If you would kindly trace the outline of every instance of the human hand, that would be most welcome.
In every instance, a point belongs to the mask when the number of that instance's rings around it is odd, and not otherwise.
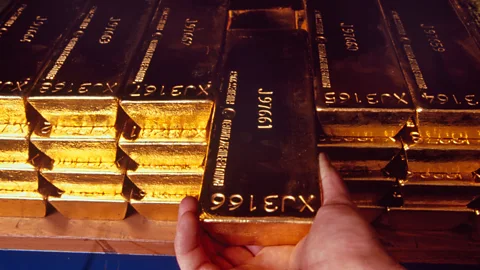
[[[225,246],[210,238],[200,227],[197,211],[197,201],[192,198],[187,198],[182,201],[179,211],[179,216],[175,241],[175,250],[178,262],[182,270],[233,269],[392,269],[404,269],[390,257],[380,243],[369,223],[362,218],[350,198],[342,179],[331,165],[325,154],[319,156],[320,173],[323,195],[323,204],[316,216],[308,234],[296,246],[271,246],[267,247],[237,246]]]

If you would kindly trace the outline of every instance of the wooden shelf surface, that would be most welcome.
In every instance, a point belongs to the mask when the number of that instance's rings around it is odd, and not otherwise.
[[[176,222],[162,222],[150,221],[136,213],[121,221],[103,221],[69,220],[58,213],[54,213],[45,218],[0,218],[0,249],[27,250],[57,251],[120,254],[157,255],[174,255],[173,244]],[[392,255],[402,262],[414,263],[480,264],[480,238],[475,235],[449,231],[394,231],[387,229],[377,229],[382,241]]]

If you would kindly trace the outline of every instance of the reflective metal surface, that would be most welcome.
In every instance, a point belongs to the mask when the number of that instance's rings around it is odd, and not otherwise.
[[[478,88],[480,67],[479,2],[470,0],[309,0],[305,1],[235,0],[183,0],[101,1],[17,0],[0,14],[0,216],[44,217],[49,205],[69,218],[115,220],[125,218],[128,207],[149,219],[175,222],[179,203],[186,196],[200,197],[202,223],[210,234],[232,244],[294,244],[305,235],[321,203],[321,191],[316,154],[326,152],[344,180],[359,211],[369,221],[392,229],[411,230],[444,230],[456,228],[477,229],[480,212],[480,127]]]
[[[225,240],[244,243],[254,241],[259,234],[258,229],[262,230],[278,229],[281,237],[274,239],[260,239],[259,243],[285,243],[293,240],[295,236],[284,230],[295,223],[308,225],[321,203],[318,178],[318,168],[316,156],[313,102],[310,83],[311,73],[308,61],[308,41],[306,33],[302,31],[248,31],[232,30],[227,33],[226,51],[223,68],[224,84],[217,104],[205,176],[200,200],[201,206],[201,219]],[[242,223],[242,230],[235,229]],[[256,227],[261,222],[262,229]]]

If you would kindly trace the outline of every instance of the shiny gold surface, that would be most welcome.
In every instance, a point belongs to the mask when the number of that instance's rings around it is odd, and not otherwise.
[[[119,144],[120,148],[132,159],[138,164],[142,165],[157,166],[184,166],[182,165],[198,166],[202,165],[207,151],[207,130],[203,129],[192,129],[188,130],[180,129],[175,130],[169,129],[149,129],[145,128],[136,133],[131,136],[133,132],[125,128],[126,131],[120,139]],[[132,129],[137,128],[134,125]]]
[[[185,130],[206,129],[209,122],[213,107],[213,101],[212,92],[218,90],[212,84],[215,77],[216,65],[219,60],[221,45],[227,17],[227,1],[201,2],[188,0],[174,1],[161,1],[147,32],[147,38],[143,42],[139,51],[133,63],[133,68],[128,77],[126,88],[122,96],[121,106],[129,117],[141,128],[150,129]]]
[[[227,34],[226,49],[222,76],[226,82],[223,86],[216,109],[205,174],[200,197],[201,219],[209,232],[230,243],[243,244],[280,244],[295,243],[306,233],[321,202],[321,194],[318,179],[318,163],[316,153],[313,102],[313,98],[307,89],[311,89],[308,59],[308,37],[306,32],[295,30],[258,31],[254,30],[230,30]],[[279,236],[272,238],[272,232]]]
[[[327,153],[332,163],[343,177],[347,180],[352,180],[356,179],[365,180],[371,179],[372,180],[394,181],[397,177],[401,177],[406,174],[405,165],[406,167],[402,144],[392,138],[372,137],[329,137],[321,136],[318,142],[318,147],[319,151]]]
[[[73,32],[63,41],[61,46],[55,52],[54,60],[47,66],[38,83],[29,96],[28,101],[40,115],[54,126],[75,127],[113,127],[116,122],[118,106],[117,94],[120,90],[130,62],[150,19],[157,1],[153,0],[139,2],[135,1],[94,1],[89,2],[87,10],[77,21]],[[137,31],[130,31],[133,27]]]
[[[60,163],[56,162],[52,170],[44,169],[40,172],[42,176],[60,190],[57,196],[51,195],[48,199],[51,204],[63,215],[69,218],[78,219],[124,219],[126,210],[128,204],[122,194],[124,179],[124,173],[115,163],[100,163],[96,162],[90,163]]]
[[[474,90],[479,81],[477,75],[480,71],[480,49],[462,21],[458,17],[450,0],[425,0],[421,1],[411,0],[404,1],[382,0],[381,3],[398,49],[399,58],[410,86],[416,109],[417,126],[421,135],[427,138],[461,138],[465,139],[480,138],[480,119],[479,114],[480,102],[478,94]]]
[[[414,114],[414,110],[411,96],[396,57],[394,46],[376,1],[372,0],[363,1],[347,0],[339,1],[310,1],[309,14],[309,26],[312,42],[315,73],[315,92],[317,116],[323,132],[329,136],[376,137],[394,137]]]
[[[156,130],[186,130],[205,129],[209,123],[213,107],[213,102],[208,100],[198,101],[184,100],[186,101],[177,101],[173,100],[165,101],[133,101],[123,100],[120,104],[130,118],[137,124],[139,129]],[[127,136],[131,137],[128,133]]]
[[[121,195],[109,195],[95,196],[75,195],[64,194],[59,198],[53,197],[49,197],[48,201],[63,215],[68,218],[75,219],[86,219],[109,220],[119,220],[124,219],[127,211],[128,204]]]
[[[139,188],[142,195],[141,198],[132,198],[130,201],[131,205],[141,214],[149,219],[160,220],[177,220],[178,205],[185,196],[199,197],[204,171],[202,167],[174,166],[149,166],[151,167],[140,166],[134,171],[127,171],[128,178]]]
[[[63,161],[81,163],[91,163],[95,162],[112,163],[116,161],[117,147],[117,133],[115,127],[67,127],[44,125],[37,125],[29,140],[42,152],[55,161]]]
[[[22,163],[18,161],[13,161],[9,162],[0,162],[0,216],[36,217],[42,217],[46,215],[46,204],[43,195],[37,192],[39,187],[38,180],[38,173],[36,168],[26,162]]]
[[[441,140],[425,140],[421,143],[406,146],[406,154],[408,162],[408,176],[405,183],[442,183],[464,185],[473,184],[479,180],[477,171],[480,171],[480,142],[477,140],[456,140],[445,139]]]

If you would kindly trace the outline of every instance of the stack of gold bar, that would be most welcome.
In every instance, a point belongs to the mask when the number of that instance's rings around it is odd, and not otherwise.
[[[175,220],[179,202],[186,196],[199,197],[201,220],[212,235],[233,244],[292,244],[304,236],[322,202],[317,163],[317,152],[326,152],[344,179],[356,204],[369,221],[377,221],[394,228],[449,229],[480,219],[480,98],[476,91],[480,81],[480,22],[478,0],[174,0],[14,0],[0,15],[0,216],[43,217],[48,203],[69,219],[125,219],[129,203],[141,215],[154,220]]]
[[[72,1],[68,3],[59,0],[31,1],[26,0],[15,2],[2,17],[0,32],[0,57],[1,61],[0,86],[1,121],[0,142],[0,157],[1,161],[0,168],[0,202],[2,206],[0,211],[2,215],[16,216],[40,217],[46,215],[46,207],[43,196],[39,192],[38,171],[33,165],[37,157],[30,155],[29,147],[30,129],[30,122],[36,119],[31,115],[27,115],[27,109],[25,101],[26,95],[36,82],[36,78],[51,55],[52,49],[64,36],[72,23],[71,18],[78,17],[83,5],[82,1]]]
[[[128,178],[139,188],[140,192],[130,192],[131,204],[141,214],[151,219],[176,220],[179,201],[187,196],[198,197],[204,172],[203,166],[207,149],[210,121],[214,105],[212,94],[218,83],[214,81],[217,64],[220,60],[222,43],[227,15],[227,1],[166,0],[160,3],[137,58],[133,65],[133,71],[128,78],[125,93],[122,97],[121,106],[129,118],[120,138],[119,147],[132,159],[127,174]]]
[[[117,119],[118,111],[118,96],[128,67],[156,5],[156,0],[128,1],[97,0],[89,1],[83,13],[75,23],[74,28],[55,51],[55,56],[45,69],[27,100],[37,114],[39,119],[34,126],[30,142],[51,161],[52,166],[41,168],[40,172],[42,177],[59,189],[58,196],[50,196],[48,200],[57,210],[68,218],[124,219],[127,208],[127,203],[122,195],[125,168],[117,157],[117,144],[118,134],[116,126],[121,124],[121,118]]]

